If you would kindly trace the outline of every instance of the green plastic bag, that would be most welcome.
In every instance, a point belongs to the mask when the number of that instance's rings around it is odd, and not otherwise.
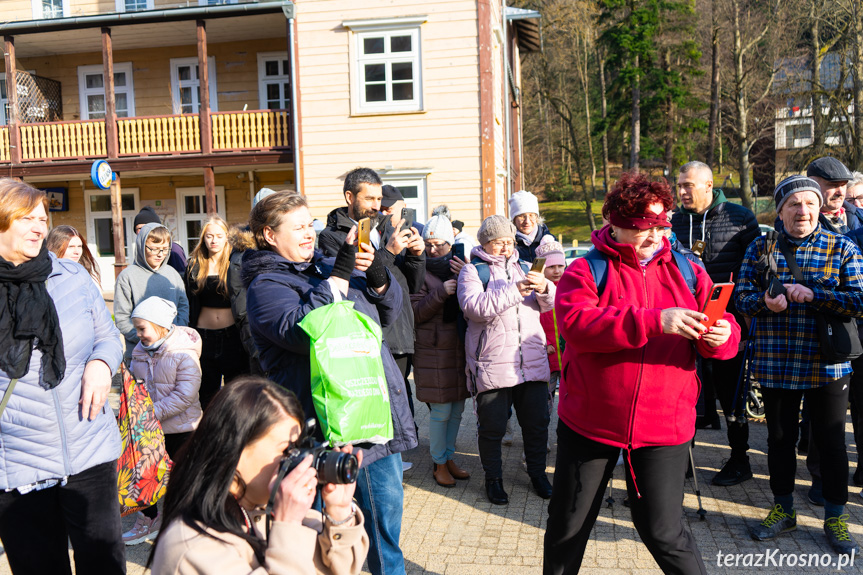
[[[310,311],[298,325],[310,336],[311,387],[314,406],[325,438],[334,446],[357,443],[386,443],[393,438],[393,428],[388,389],[381,354],[382,328],[370,317],[355,310],[353,302],[344,300]]]

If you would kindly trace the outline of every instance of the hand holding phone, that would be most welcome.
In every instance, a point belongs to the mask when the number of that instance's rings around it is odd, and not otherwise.
[[[531,266],[530,271],[538,272],[543,273],[545,266],[546,258],[542,257],[538,257],[534,259],[534,260]]]
[[[363,218],[358,223],[358,227],[357,246],[359,251],[366,251],[362,248],[362,244],[371,245],[370,239],[371,223],[370,218]]]
[[[733,291],[734,284],[729,282],[725,283],[714,284],[711,290],[709,298],[705,303],[702,312],[708,318],[705,322],[702,318],[701,322],[705,327],[710,328],[715,324],[717,320],[721,319],[726,310],[727,305]]]
[[[399,231],[409,230],[414,224],[416,217],[416,210],[412,208],[403,208],[401,212],[402,224],[399,229]]]
[[[463,261],[465,261],[465,248],[464,244],[454,244],[451,251],[453,256],[458,258]]]

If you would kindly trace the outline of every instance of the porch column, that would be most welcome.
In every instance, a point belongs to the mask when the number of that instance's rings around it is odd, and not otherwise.
[[[110,159],[118,158],[118,144],[116,112],[113,57],[111,29],[107,27],[101,28],[102,36],[103,82],[105,97],[105,128],[107,156]]]
[[[5,74],[9,112],[9,117],[7,120],[9,127],[10,158],[13,165],[22,163],[20,129],[18,112],[17,89],[17,74],[14,41],[14,36],[5,36],[4,59],[5,57]]]
[[[115,279],[127,266],[125,251],[124,224],[123,222],[121,196],[122,194],[121,187],[121,178],[119,173],[115,173],[116,179],[111,185],[111,198],[113,239],[115,258],[114,271],[115,269]]]
[[[197,37],[199,80],[199,120],[201,151],[204,156],[212,154],[212,134],[210,118],[209,81],[206,26],[205,20],[197,20]],[[214,173],[212,167],[204,166],[204,181],[206,196],[206,205],[208,216],[214,216],[217,212],[216,207],[215,184]]]

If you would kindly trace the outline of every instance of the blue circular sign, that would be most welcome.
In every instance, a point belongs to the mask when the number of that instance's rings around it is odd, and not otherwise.
[[[110,166],[106,160],[96,160],[91,167],[91,179],[96,186],[104,190],[109,189],[115,178],[114,174]]]

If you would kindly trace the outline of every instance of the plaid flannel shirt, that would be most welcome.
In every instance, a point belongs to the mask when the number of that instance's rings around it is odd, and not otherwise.
[[[757,238],[748,246],[735,291],[738,311],[757,318],[754,336],[755,342],[752,377],[764,387],[800,390],[821,387],[852,372],[850,362],[829,364],[822,358],[815,317],[811,312],[816,310],[843,316],[863,318],[863,257],[852,240],[826,230],[821,225],[798,247],[788,242],[803,276],[805,285],[814,292],[814,300],[808,303],[788,303],[788,308],[780,313],[770,312],[765,303],[765,272],[757,264],[768,247],[766,237]],[[785,284],[797,283],[778,245],[772,249],[779,280]]]

